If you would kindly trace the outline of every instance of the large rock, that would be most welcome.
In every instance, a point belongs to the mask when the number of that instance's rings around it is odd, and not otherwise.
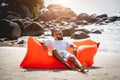
[[[17,13],[21,15],[22,18],[29,17],[29,18],[33,18],[33,16],[28,7],[23,4],[19,3],[18,3],[12,7],[14,8],[10,10],[12,10],[12,11]]]
[[[21,35],[23,32],[24,28],[24,24],[23,19],[14,19],[10,21],[17,23],[19,26],[21,30]]]
[[[47,9],[43,10],[42,9],[41,15],[39,17],[40,20],[49,21],[56,19],[54,17],[54,13],[50,11]]]
[[[101,18],[107,18],[109,16],[106,14],[99,14],[101,15],[97,15],[96,18],[100,19]]]
[[[65,16],[69,16],[69,18],[72,17],[76,17],[77,15],[69,8],[62,7],[61,5],[52,4],[50,5],[46,8],[41,10],[41,16],[39,18],[46,21],[54,20],[60,17]]]
[[[15,19],[20,19],[21,17],[18,13],[11,11],[6,11],[8,10],[4,11],[1,11],[0,14],[0,19],[6,19],[10,20]]]
[[[18,39],[16,38],[20,37],[21,33],[21,30],[18,24],[14,22],[8,21],[10,20],[2,19],[4,20],[0,20],[0,37],[5,37],[11,39]]]
[[[75,32],[75,28],[71,26],[66,26],[68,27],[64,27],[62,30],[62,31],[65,37],[66,36],[70,36]]]
[[[3,3],[2,7],[0,4],[0,8],[2,8],[1,12],[2,11],[5,12],[5,13],[9,11],[16,13],[17,15],[21,15],[19,16],[23,18],[28,17],[33,18],[33,15],[32,15],[30,10],[26,5],[21,2],[24,0],[1,0],[1,3]],[[14,17],[17,17],[13,15],[11,15]],[[27,2],[26,4],[28,4]],[[29,1],[30,0],[28,0],[28,1]],[[3,15],[4,15],[4,14],[3,13]],[[9,15],[9,17],[10,17],[10,16]],[[12,18],[12,17],[11,16],[11,18]]]
[[[98,29],[94,28],[96,29],[91,29],[91,33],[102,34],[102,30]]]
[[[39,36],[43,34],[44,33],[44,29],[42,25],[41,24],[37,22],[33,22],[33,23],[29,25],[24,28],[23,33],[22,35],[25,36]]]
[[[84,20],[88,22],[89,23],[93,23],[97,21],[97,19],[95,17],[91,16],[86,13],[82,13],[78,15],[76,19],[77,20]]]
[[[71,38],[76,39],[83,39],[91,37],[90,36],[84,32],[80,31],[77,31],[73,33],[71,37]]]
[[[76,27],[76,31],[81,31],[87,34],[88,34],[91,32],[87,29],[83,28],[79,28],[77,29]]]

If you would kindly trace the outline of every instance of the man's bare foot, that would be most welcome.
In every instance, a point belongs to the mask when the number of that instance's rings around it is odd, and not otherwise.
[[[85,73],[89,71],[87,69],[86,71],[87,65],[86,63],[82,63],[80,70],[82,73]]]
[[[68,69],[73,70],[84,73],[86,74],[88,71],[87,69],[86,71],[87,65],[86,63],[82,63],[81,68],[79,69],[75,67],[71,66],[68,67]]]

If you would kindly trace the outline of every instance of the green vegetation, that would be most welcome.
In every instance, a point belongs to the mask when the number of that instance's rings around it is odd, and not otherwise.
[[[29,8],[34,17],[38,17],[40,14],[40,9],[44,8],[45,6],[44,5],[44,1],[42,0],[21,0],[21,2]]]

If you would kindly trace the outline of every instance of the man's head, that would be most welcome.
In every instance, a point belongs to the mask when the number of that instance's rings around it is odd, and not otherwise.
[[[52,36],[57,40],[63,40],[63,35],[62,31],[58,28],[55,28],[52,32]]]

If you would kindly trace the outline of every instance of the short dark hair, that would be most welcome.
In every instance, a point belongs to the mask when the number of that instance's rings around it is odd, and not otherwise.
[[[62,29],[58,28],[55,28],[53,29],[52,30],[52,36],[54,36],[54,32]]]

